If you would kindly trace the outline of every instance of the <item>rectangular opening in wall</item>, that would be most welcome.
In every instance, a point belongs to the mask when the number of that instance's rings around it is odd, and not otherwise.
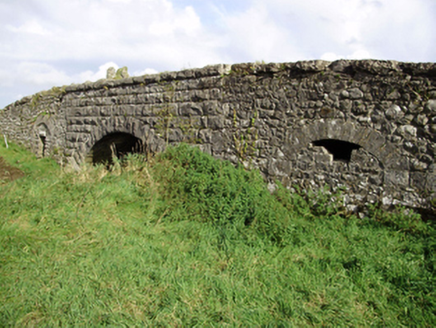
[[[329,153],[333,155],[333,160],[339,161],[350,162],[351,156],[353,150],[361,148],[361,146],[357,144],[345,141],[334,139],[324,139],[318,140],[313,142],[313,145],[317,146],[321,146],[325,148]]]

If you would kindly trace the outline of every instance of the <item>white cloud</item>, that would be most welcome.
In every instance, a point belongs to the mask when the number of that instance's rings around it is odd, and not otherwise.
[[[360,58],[369,56],[384,59],[411,60],[421,60],[425,57],[430,58],[430,50],[425,50],[425,44],[434,43],[434,31],[436,27],[436,9],[433,0],[337,0],[333,1],[317,0],[269,0],[266,6],[270,13],[270,20],[276,23],[281,31],[285,30],[289,32],[289,38],[283,42],[293,42],[296,48],[300,50],[306,58],[317,58],[326,53],[340,53],[342,57]],[[256,0],[255,3],[265,3],[260,0]],[[431,52],[436,53],[433,45]]]
[[[1,97],[8,92],[12,94],[25,94],[28,87],[48,88],[55,85],[97,80],[106,76],[107,65],[111,63],[129,67],[137,75],[150,74],[162,70],[177,70],[188,67],[201,67],[209,64],[246,62],[259,60],[280,62],[322,58],[328,60],[373,58],[409,61],[433,61],[436,56],[436,45],[434,34],[436,27],[436,4],[434,0],[240,0],[236,1],[222,0],[73,0],[66,1],[49,0],[22,0],[18,1],[0,1],[0,73]],[[6,103],[0,99],[0,107]]]
[[[320,59],[323,60],[329,61],[333,61],[341,59],[345,58],[344,57],[336,54],[332,52],[328,52],[321,55]]]
[[[128,65],[130,60],[147,65],[159,66],[163,69],[177,69],[189,63],[194,66],[200,66],[219,61],[233,62],[250,60],[287,61],[320,57],[327,52],[340,53],[347,57],[360,51],[381,58],[387,53],[386,58],[395,51],[399,59],[412,56],[409,47],[426,44],[432,39],[430,26],[435,25],[428,4],[430,0],[311,0],[301,1],[293,0],[245,1],[241,10],[232,10],[230,2],[224,2],[207,12],[213,17],[200,16],[193,5],[178,7],[178,1],[160,0],[72,0],[65,2],[50,0],[35,0],[42,14],[18,13],[20,23],[7,25],[6,31],[16,34],[14,39],[10,38],[4,44],[15,50],[3,55],[29,61],[66,60],[95,61],[115,61]],[[39,35],[37,41],[30,35]],[[390,44],[390,49],[385,48],[385,43]],[[20,17],[30,18],[24,22]]]
[[[131,0],[107,0],[108,2],[119,3],[123,3],[127,4],[131,2]]]
[[[21,33],[34,34],[44,36],[48,36],[52,34],[49,30],[43,27],[39,22],[35,20],[31,20],[18,27],[13,26],[8,24],[7,26],[6,24],[6,29],[15,33]]]
[[[88,70],[80,73],[77,75],[72,77],[72,80],[79,81],[96,81],[100,79],[106,78],[107,72],[107,70],[111,67],[115,68],[117,70],[119,67],[116,63],[112,62],[108,62],[98,67],[100,68],[95,72]]]
[[[151,68],[147,68],[147,69],[141,71],[135,72],[131,75],[133,76],[137,76],[150,75],[156,74],[159,72],[156,70]]]
[[[43,86],[48,84],[52,84],[52,85],[60,83],[61,84],[68,83],[69,77],[62,71],[55,68],[48,64],[36,62],[23,62],[18,65],[15,79],[21,79],[25,84]]]
[[[333,61],[341,59],[359,60],[364,59],[371,59],[372,57],[368,51],[364,49],[360,49],[348,55],[342,55],[331,52],[323,53],[325,54],[321,55],[320,59],[329,61]]]
[[[148,30],[151,35],[156,37],[173,36],[177,33],[181,33],[187,36],[191,37],[195,37],[200,33],[201,29],[201,25],[200,18],[196,14],[194,9],[190,6],[181,11],[177,14],[175,14],[173,7],[169,5],[166,5],[164,11],[164,15],[160,15],[160,19],[153,20],[149,26]]]
[[[269,6],[263,3],[257,3],[246,11],[232,15],[224,12],[220,12],[222,26],[225,26],[226,32],[225,44],[226,48],[248,61],[255,61],[259,60],[272,61],[286,61],[297,60],[303,55],[293,43],[288,30],[283,28],[275,21],[273,16],[269,12]]]
[[[54,12],[53,17],[63,17],[63,22],[57,22],[59,27],[53,37],[47,40],[46,44],[51,43],[57,48],[57,52],[50,52],[51,58],[76,58],[80,60],[105,58],[107,60],[150,60],[155,62],[163,60],[161,54],[152,58],[152,51],[144,52],[144,48],[149,49],[166,45],[176,49],[182,47],[192,41],[192,38],[202,38],[201,21],[192,7],[177,8],[168,0],[132,0],[127,3],[103,1],[90,2],[84,8],[84,1],[76,0],[49,6]],[[185,55],[183,51],[176,52],[172,50],[170,62]],[[46,56],[46,45],[38,49],[42,56]]]

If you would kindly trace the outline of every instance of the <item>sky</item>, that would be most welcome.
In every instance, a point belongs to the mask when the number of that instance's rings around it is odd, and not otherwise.
[[[339,59],[376,59],[415,62],[436,62],[436,0],[0,0],[0,109],[23,97],[52,87],[97,80],[105,77],[107,69],[112,66],[116,68],[127,66],[131,76],[201,67],[222,63],[230,64],[249,62],[294,62],[303,60],[322,59],[331,61]]]

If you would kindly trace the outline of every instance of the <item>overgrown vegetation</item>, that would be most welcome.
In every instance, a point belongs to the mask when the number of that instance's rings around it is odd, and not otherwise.
[[[136,154],[116,163],[109,171],[102,167],[85,167],[79,172],[67,172],[48,159],[38,160],[12,144],[9,149],[0,148],[0,155],[27,175],[12,182],[1,182],[0,188],[0,327],[108,326],[244,326],[298,327],[313,326],[341,327],[345,326],[432,327],[436,325],[435,267],[436,263],[435,227],[433,222],[423,222],[416,214],[390,213],[374,209],[370,218],[343,217],[339,206],[320,194],[305,198],[281,188],[272,196],[257,172],[248,172],[212,158],[183,144],[148,160]]]

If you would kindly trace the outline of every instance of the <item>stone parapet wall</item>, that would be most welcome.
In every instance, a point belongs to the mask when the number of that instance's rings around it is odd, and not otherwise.
[[[306,189],[318,190],[325,185],[345,190],[350,207],[369,202],[379,202],[386,205],[399,204],[415,207],[428,207],[436,187],[435,144],[436,134],[436,63],[404,63],[372,60],[360,61],[341,60],[336,62],[316,61],[275,64],[253,64],[219,65],[184,71],[74,85],[26,98],[7,107],[1,113],[1,133],[6,134],[9,139],[23,143],[40,156],[55,156],[58,160],[78,165],[96,152],[96,145],[104,146],[106,136],[112,136],[111,142],[119,146],[126,140],[123,136],[129,135],[138,139],[146,150],[154,152],[163,150],[167,145],[185,142],[196,145],[216,157],[259,169],[271,183],[278,180],[289,187],[296,186]]]
[[[39,157],[48,156],[52,156],[60,162],[63,162],[64,157],[63,153],[66,125],[64,108],[61,106],[63,96],[66,91],[62,88],[55,87],[50,90],[41,92],[32,96],[26,97],[8,106],[4,110],[0,110],[0,133],[9,139],[24,146],[32,151]]]

